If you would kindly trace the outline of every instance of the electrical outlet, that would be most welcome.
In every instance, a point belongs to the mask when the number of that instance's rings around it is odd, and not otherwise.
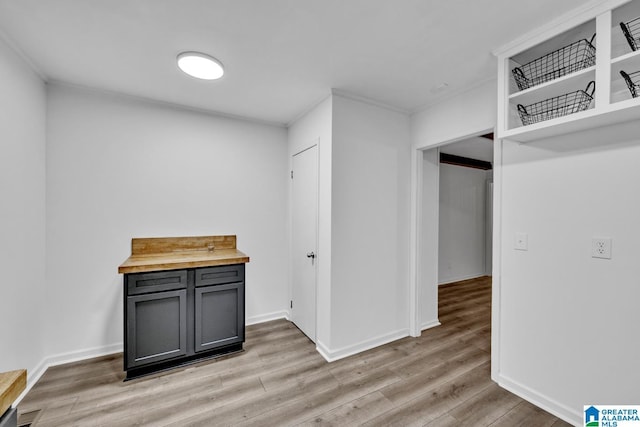
[[[607,259],[611,259],[611,254],[612,238],[592,238],[592,257],[595,258]]]

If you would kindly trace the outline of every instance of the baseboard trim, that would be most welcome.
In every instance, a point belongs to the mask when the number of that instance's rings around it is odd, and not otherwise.
[[[365,351],[388,343],[405,337],[409,336],[409,329],[403,329],[360,342],[355,344],[338,349],[332,350],[319,341],[316,342],[316,350],[329,362],[336,361]]]
[[[570,408],[530,388],[508,378],[501,374],[497,374],[498,384],[503,388],[511,392],[567,422],[573,425],[582,425],[582,412],[576,412]]]
[[[65,353],[44,357],[36,367],[28,371],[28,376],[27,385],[24,391],[16,400],[14,404],[17,405],[26,395],[42,376],[48,368],[59,365],[107,355],[123,351],[123,342],[109,345]],[[266,322],[283,318],[289,321],[289,313],[285,310],[252,317],[246,320],[246,324],[249,325]]]
[[[330,357],[331,352],[328,347],[318,340],[316,340],[316,350],[327,362],[331,362],[331,355]]]
[[[27,385],[24,391],[16,400],[14,404],[17,406],[20,402],[43,375],[49,367],[65,364],[121,352],[123,351],[123,342],[109,345],[55,355],[45,357],[39,364],[28,373]]]
[[[46,361],[47,367],[57,366],[62,364],[71,363],[83,360],[107,355],[124,351],[123,350],[123,343],[117,343],[109,345],[71,352],[50,356],[45,359]]]
[[[436,319],[432,320],[422,324],[421,327],[421,331],[435,327],[440,326],[441,324],[439,321],[439,319]]]
[[[44,373],[45,373],[48,366],[46,362],[46,358],[44,358],[36,367],[31,370],[27,369],[27,384],[24,391],[17,398],[14,403],[14,406],[17,407],[20,402],[37,382]]]
[[[289,312],[285,310],[283,311],[279,311],[250,317],[246,319],[246,325],[252,325],[266,322],[276,320],[283,319],[290,320]]]
[[[487,276],[486,272],[481,272],[483,273],[480,273],[468,275],[448,279],[444,281],[438,283],[439,286],[466,280],[475,279]]]

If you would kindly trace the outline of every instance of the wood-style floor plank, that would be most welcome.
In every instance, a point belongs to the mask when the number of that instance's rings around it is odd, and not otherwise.
[[[490,362],[485,363],[450,381],[444,383],[420,395],[411,401],[399,404],[392,410],[372,419],[363,425],[372,426],[400,425],[405,426],[421,426],[449,412],[457,406],[492,384],[490,377]]]
[[[420,426],[439,427],[472,425],[501,427],[528,426],[561,427],[569,424],[497,386],[490,378],[491,279],[485,277],[441,286],[439,290],[439,319],[442,325],[425,331],[419,338],[408,337],[332,363],[327,363],[315,349],[315,345],[290,322],[279,320],[247,327],[244,353],[203,362],[123,383],[122,354],[117,354],[49,368],[18,406],[19,421],[31,422],[34,427],[82,426],[270,426],[312,425],[329,426]]]
[[[355,400],[347,403],[321,415],[308,420],[300,424],[302,426],[333,426],[360,425],[376,415],[381,414],[393,408],[393,403],[386,399],[383,394],[377,391],[366,395],[361,398]]]

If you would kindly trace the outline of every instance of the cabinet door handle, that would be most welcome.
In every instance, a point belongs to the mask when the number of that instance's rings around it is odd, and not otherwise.
[[[315,258],[315,254],[314,252],[310,252],[305,255],[309,258],[313,258],[311,259]]]

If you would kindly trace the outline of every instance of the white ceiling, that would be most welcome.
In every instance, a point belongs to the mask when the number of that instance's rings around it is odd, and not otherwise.
[[[493,141],[494,140],[482,137],[474,137],[440,147],[440,152],[489,162],[493,163]]]
[[[582,4],[584,0],[207,0],[0,0],[0,31],[6,39],[23,53],[47,80],[64,82],[238,116],[281,124],[289,123],[329,94],[331,89],[370,99],[406,112],[414,112],[441,99],[495,77],[497,63],[490,51]],[[217,57],[226,67],[226,75],[219,81],[199,81],[183,75],[175,65],[176,54],[186,50],[200,51]],[[448,89],[434,94],[432,89],[445,81]]]

